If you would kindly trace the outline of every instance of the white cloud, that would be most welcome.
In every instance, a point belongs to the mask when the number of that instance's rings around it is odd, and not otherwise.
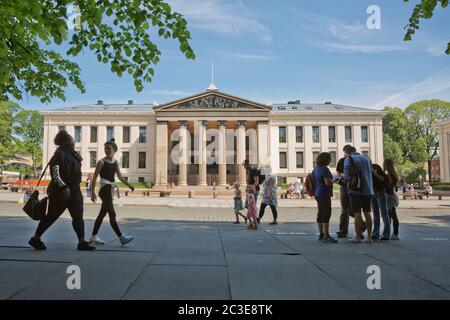
[[[383,108],[386,106],[398,106],[405,107],[414,102],[419,100],[437,98],[450,99],[450,65],[429,76],[423,80],[408,87],[396,93],[389,95],[374,105],[377,108]]]
[[[359,44],[355,44],[333,43],[324,43],[322,47],[332,50],[352,53],[350,52],[371,53],[391,52],[394,51],[404,50],[407,48],[397,45],[381,45]]]
[[[175,11],[184,15],[188,22],[188,27],[196,28],[210,31],[222,34],[241,34],[250,33],[259,39],[266,42],[270,42],[272,38],[270,30],[259,22],[257,18],[245,7],[241,1],[237,2],[214,0],[169,0],[170,4]]]
[[[259,60],[264,61],[273,59],[273,56],[272,56],[268,54],[259,54],[249,53],[229,52],[208,51],[204,53],[209,54],[216,55],[234,59],[253,60]]]
[[[152,90],[148,93],[151,95],[159,96],[174,97],[183,96],[187,96],[194,95],[192,94],[194,93],[180,90],[172,90],[158,89],[154,89],[156,90]]]

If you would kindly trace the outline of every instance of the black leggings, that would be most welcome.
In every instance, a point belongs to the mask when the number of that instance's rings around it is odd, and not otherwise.
[[[80,188],[70,189],[71,194],[70,198],[67,202],[63,200],[61,192],[57,191],[53,194],[49,195],[49,202],[47,215],[39,222],[36,232],[36,236],[41,237],[44,233],[63,213],[67,209],[68,209],[72,219],[72,224],[75,231],[77,235],[78,239],[84,238],[84,231],[83,208],[83,197]]]
[[[262,219],[264,215],[265,211],[265,209],[267,206],[267,204],[265,203],[261,203],[259,214],[259,219]],[[273,219],[276,220],[278,215],[276,206],[272,205],[270,205],[271,211],[272,211]]]
[[[108,213],[111,226],[118,237],[122,236],[122,234],[117,223],[116,218],[116,214],[113,203],[111,189],[110,185],[103,186],[99,192],[99,195],[102,201],[101,209],[97,218],[95,222],[93,231],[92,235],[97,235],[103,220],[107,213]]]
[[[390,219],[392,220],[393,228],[394,229],[393,232],[394,235],[398,235],[399,233],[399,222],[398,217],[396,212],[396,208],[395,206],[391,208],[389,212]]]
[[[326,224],[328,224],[330,220],[332,211],[331,198],[332,197],[326,196],[324,197],[318,196],[315,197],[317,204],[318,208],[317,219],[317,223]]]

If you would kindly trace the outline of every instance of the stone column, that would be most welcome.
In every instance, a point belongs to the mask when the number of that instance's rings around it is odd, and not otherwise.
[[[258,143],[258,168],[260,168],[264,166],[267,166],[271,164],[270,156],[269,131],[269,125],[268,121],[258,121],[257,125]]]
[[[198,137],[199,141],[198,146],[198,154],[199,168],[198,185],[201,186],[207,186],[207,169],[206,138],[207,140],[206,133],[208,121],[199,121],[199,130]]]
[[[187,135],[189,134],[187,128],[188,121],[179,121],[180,126],[179,130],[180,130],[179,138],[180,137],[179,161],[179,170],[178,185],[181,186],[187,186],[187,173],[188,153],[188,148],[190,148],[190,144],[188,147],[188,139]]]
[[[226,148],[226,126],[227,122],[225,121],[218,121],[219,127],[218,159],[219,165],[219,186],[226,186],[227,182],[226,177],[227,179],[227,174],[226,153],[227,149]]]
[[[168,125],[166,121],[157,121],[156,130],[156,149],[155,160],[156,164],[155,168],[156,182],[155,180],[157,186],[163,187],[167,186],[168,162]],[[138,156],[134,154],[130,156]]]
[[[246,182],[246,171],[242,163],[243,163],[246,158],[246,121],[241,120],[239,121],[238,121],[237,144],[237,157],[238,175],[238,179],[239,183],[241,186],[245,186]]]

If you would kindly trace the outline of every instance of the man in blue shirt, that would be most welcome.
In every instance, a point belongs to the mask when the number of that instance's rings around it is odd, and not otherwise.
[[[367,242],[372,242],[372,234],[371,199],[374,194],[372,176],[372,164],[369,158],[356,152],[356,148],[350,147],[345,149],[346,158],[344,164],[344,180],[348,182],[350,179],[350,171],[356,169],[359,171],[360,183],[358,187],[353,186],[349,186],[348,191],[350,198],[351,207],[354,213],[355,223],[355,229],[356,235],[352,242],[360,243],[362,236],[362,224],[363,224],[361,211],[363,211],[366,221],[367,231]]]

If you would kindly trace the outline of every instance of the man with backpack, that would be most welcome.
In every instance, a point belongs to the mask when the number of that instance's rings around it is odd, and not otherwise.
[[[363,223],[361,210],[363,212],[366,220],[367,234],[367,242],[372,243],[372,228],[371,205],[372,196],[374,195],[372,175],[372,164],[369,158],[356,152],[356,148],[352,147],[345,150],[346,158],[344,164],[344,180],[347,185],[351,208],[354,214],[355,222],[355,237],[352,242],[361,244]]]
[[[340,186],[340,199],[341,211],[339,229],[337,233],[338,238],[346,238],[348,234],[349,222],[349,218],[352,217],[354,218],[354,214],[351,209],[350,202],[350,198],[348,192],[348,188],[346,183],[344,179],[344,164],[347,157],[345,156],[339,160],[336,166],[336,172],[340,178],[336,181]],[[350,145],[344,145],[343,150],[344,154],[347,153],[351,153],[354,148]],[[366,230],[366,226],[363,220],[362,233]],[[364,237],[361,238],[364,239]]]

